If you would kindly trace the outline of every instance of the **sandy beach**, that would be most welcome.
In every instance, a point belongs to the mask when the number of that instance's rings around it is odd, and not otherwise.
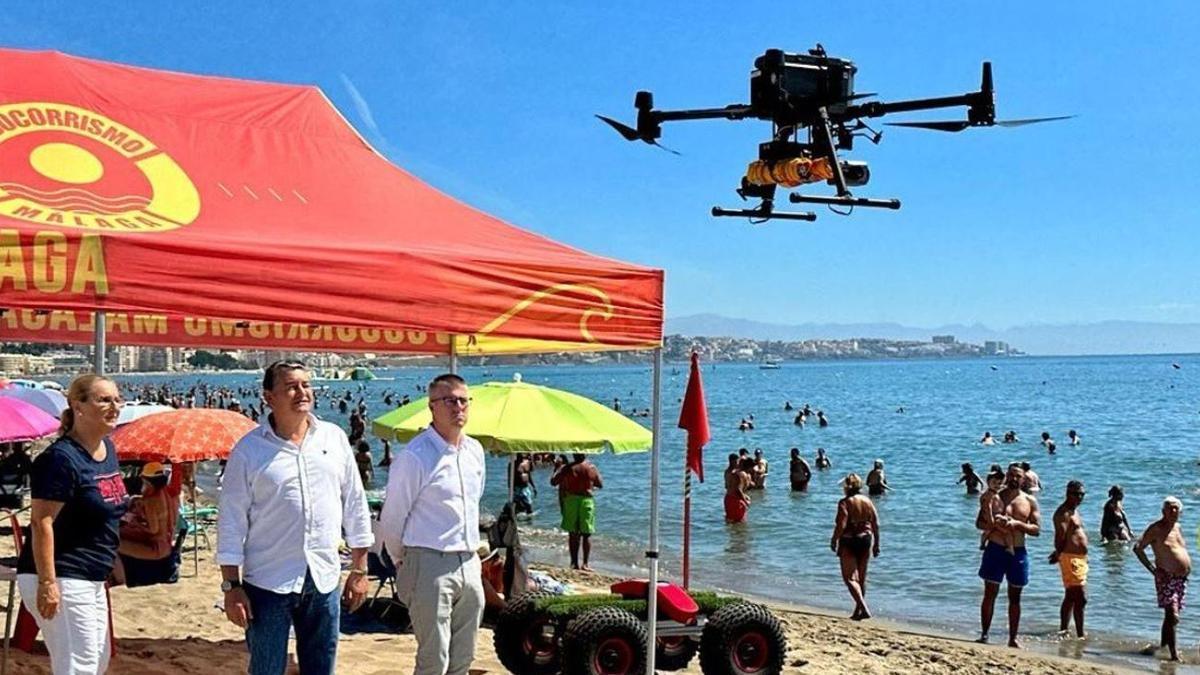
[[[1087,674],[1117,672],[1102,665],[915,633],[884,622],[858,623],[805,610],[778,608],[777,612],[786,625],[789,644],[785,673],[995,673],[999,672]],[[218,571],[207,550],[201,550],[199,576],[192,576],[190,553],[186,559],[183,576],[177,584],[132,589],[116,588],[111,593],[118,650],[109,672],[136,675],[179,673],[245,673],[248,659],[242,635],[214,605],[220,598]],[[416,642],[411,635],[386,632],[361,632],[341,636],[338,673],[369,675],[411,672]],[[506,673],[493,652],[491,630],[483,629],[479,635],[476,661],[471,673]],[[50,674],[48,656],[12,651],[10,673]],[[610,580],[600,575],[550,568],[551,573],[580,590],[602,590]],[[685,673],[700,674],[699,664],[695,660]]]

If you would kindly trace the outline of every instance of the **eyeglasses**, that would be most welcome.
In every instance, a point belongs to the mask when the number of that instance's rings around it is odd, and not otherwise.
[[[441,403],[448,407],[455,407],[459,406],[466,407],[470,406],[472,399],[468,397],[444,396],[432,400]]]
[[[124,406],[125,402],[120,396],[108,396],[104,397],[95,397],[90,400],[98,405],[105,406],[110,405],[118,407]]]

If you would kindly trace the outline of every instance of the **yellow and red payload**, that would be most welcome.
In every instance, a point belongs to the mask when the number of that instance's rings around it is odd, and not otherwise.
[[[784,160],[774,161],[757,160],[749,164],[745,178],[752,184],[760,186],[778,185],[789,188],[805,184],[831,180],[834,174],[828,159],[824,157],[815,158],[799,157]]]

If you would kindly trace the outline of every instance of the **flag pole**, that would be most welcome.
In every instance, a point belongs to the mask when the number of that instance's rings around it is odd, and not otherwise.
[[[683,556],[682,583],[684,590],[689,590],[690,570],[690,534],[691,488],[691,470],[686,464],[685,458],[684,504]]]

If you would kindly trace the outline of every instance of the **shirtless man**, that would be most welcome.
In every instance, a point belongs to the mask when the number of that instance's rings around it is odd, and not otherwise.
[[[1056,509],[1053,518],[1055,533],[1054,550],[1049,557],[1049,563],[1059,565],[1065,591],[1060,610],[1060,634],[1065,636],[1068,630],[1070,618],[1074,616],[1077,637],[1084,638],[1084,608],[1086,604],[1086,587],[1088,571],[1087,549],[1088,539],[1078,508],[1085,495],[1083,484],[1079,481],[1073,480],[1067,484],[1065,501]]]
[[[533,481],[533,464],[529,456],[524,454],[519,454],[514,457],[515,465],[513,470],[514,506],[514,515],[523,513],[532,515],[534,511],[532,501],[537,494],[537,488]]]
[[[812,472],[807,462],[800,454],[800,449],[792,447],[790,453],[790,479],[792,491],[798,491],[802,492],[807,491],[808,484],[811,480]]]
[[[738,455],[730,453],[729,458],[729,465],[725,472],[725,484],[726,492],[724,498],[725,517],[728,524],[743,523],[746,518],[750,501],[749,497],[746,492],[752,482],[749,473],[743,470],[743,462],[739,460]],[[749,463],[753,460],[745,460]]]
[[[873,469],[868,473],[866,481],[869,495],[874,496],[880,496],[891,489],[887,482],[883,467],[884,464],[882,459],[877,459],[874,463]]]
[[[1025,544],[1025,536],[1040,536],[1040,515],[1036,499],[1021,490],[1024,473],[1019,464],[1014,463],[1009,466],[1005,476],[1005,485],[1000,494],[1005,513],[992,521],[988,542],[983,553],[979,574],[985,583],[981,609],[981,636],[978,642],[987,642],[996,599],[1002,582],[1007,580],[1008,592],[1009,647],[1020,648],[1017,638],[1021,608],[1021,593],[1029,578],[1029,566]],[[1007,548],[1011,543],[1014,552],[1009,553]]]
[[[1037,473],[1033,470],[1028,462],[1023,462],[1019,465],[1024,473],[1023,483],[1022,481],[1021,489],[1028,493],[1039,492],[1041,488],[1040,478]]]
[[[751,471],[752,483],[753,489],[760,490],[765,489],[765,480],[769,472],[769,463],[764,457],[763,452],[760,448],[756,448],[754,452],[754,465]]]
[[[1134,548],[1135,555],[1154,576],[1158,605],[1164,612],[1160,645],[1168,647],[1172,661],[1179,661],[1176,645],[1176,627],[1185,602],[1187,579],[1191,569],[1191,562],[1178,520],[1181,513],[1182,503],[1172,495],[1164,500],[1162,508],[1162,518],[1150,525]],[[1155,560],[1152,564],[1145,553],[1146,546],[1153,548]]]

